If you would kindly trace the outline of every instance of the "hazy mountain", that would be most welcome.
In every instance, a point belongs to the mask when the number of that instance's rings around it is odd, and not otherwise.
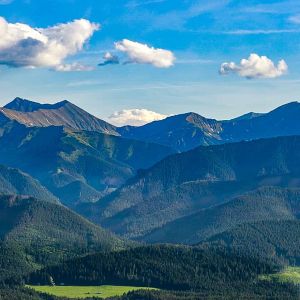
[[[229,202],[206,209],[189,216],[173,221],[143,237],[143,240],[150,242],[163,242],[174,243],[193,244],[198,243],[212,236],[231,229],[240,224],[251,223],[259,221],[276,220],[295,220],[300,212],[300,189],[284,189],[269,187],[265,187],[235,198]]]
[[[91,131],[75,131],[61,127],[27,127],[19,123],[11,122],[5,126],[0,139],[0,163],[21,169],[37,179],[53,193],[61,199],[65,204],[72,205],[82,201],[94,201],[118,187],[135,174],[138,169],[149,167],[172,152],[169,148],[159,145],[135,141]]]
[[[31,196],[46,201],[55,203],[59,203],[59,200],[44,187],[36,180],[27,174],[24,173],[17,169],[10,168],[2,165],[0,165],[0,194],[13,194],[18,195]]]
[[[206,118],[193,112],[189,113],[171,116],[163,120],[153,122],[140,127],[126,126],[118,128],[92,115],[73,104],[65,100],[54,104],[42,104],[28,100],[17,98],[0,109],[0,128],[8,122],[13,120],[29,127],[63,126],[70,129],[93,131],[113,135],[119,135],[125,138],[158,144],[170,147],[177,151],[187,151],[201,145],[214,145],[223,143],[291,135],[296,135],[300,134],[300,126],[298,120],[300,116],[300,103],[296,102],[292,102],[282,106],[268,113],[262,114],[251,112],[231,120],[220,121]]]
[[[36,126],[40,127],[55,126],[65,126],[65,127],[77,130],[82,130],[95,131],[108,134],[119,135],[116,131],[115,127],[106,122],[99,119],[73,104],[65,100],[52,105],[50,104],[42,104],[19,98],[16,98],[15,100],[0,109],[0,116],[5,117],[10,120],[14,120],[20,123],[30,127]]]
[[[30,197],[10,196],[0,196],[0,262],[1,270],[6,270],[1,274],[0,279],[11,274],[16,273],[16,277],[21,276],[23,271],[30,271],[46,264],[56,264],[62,260],[97,251],[108,251],[125,248],[127,243],[121,240],[112,234],[93,224],[63,206],[36,200]],[[9,261],[6,257],[10,257]]]
[[[164,159],[146,171],[141,172],[124,186],[112,194],[93,205],[88,205],[82,208],[81,212],[95,221],[127,237],[142,238],[153,230],[162,226],[167,223],[183,217],[193,215],[201,210],[227,202],[237,196],[262,186],[275,186],[300,187],[300,137],[294,136],[290,137],[283,137],[205,147],[199,147],[188,152],[172,155]]]
[[[117,129],[121,136],[128,138],[158,143],[158,144],[167,145],[179,151],[183,151],[194,148],[200,145],[207,145],[221,143],[221,139],[220,134],[222,130],[221,124],[217,120],[207,119],[195,113],[188,113],[179,115],[172,116],[160,121],[156,121],[139,127],[126,126]]]
[[[184,151],[189,150],[201,145],[212,145],[230,142],[235,142],[245,140],[249,140],[282,136],[296,135],[300,134],[300,125],[299,121],[300,115],[300,103],[296,102],[292,102],[282,106],[266,114],[249,113],[231,120],[219,121],[212,119],[208,119],[194,113],[190,113],[172,116],[163,120],[150,123],[140,127],[125,126],[117,129],[123,137],[157,143],[169,146],[179,151]]]

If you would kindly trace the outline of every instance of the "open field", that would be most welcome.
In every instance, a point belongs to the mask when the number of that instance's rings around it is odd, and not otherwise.
[[[300,284],[300,267],[287,267],[286,269],[279,273],[270,275],[265,275],[261,276],[261,279],[264,280],[274,280],[285,283],[290,282],[288,283]]]
[[[117,286],[106,285],[102,286],[26,286],[33,289],[36,291],[56,296],[72,298],[79,298],[83,299],[89,297],[93,297],[106,298],[114,296],[118,296],[122,295],[131,291],[143,289],[153,289],[151,288],[140,287],[124,286]]]

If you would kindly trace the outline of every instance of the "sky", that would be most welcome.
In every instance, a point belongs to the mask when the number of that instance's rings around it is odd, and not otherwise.
[[[292,0],[274,1],[238,0],[52,0],[0,0],[0,107],[16,97],[20,97],[44,103],[53,103],[66,99],[99,117],[117,125],[129,124],[138,125],[170,115],[193,111],[207,117],[219,119],[228,119],[250,111],[265,112],[285,103],[300,100],[300,1]]]

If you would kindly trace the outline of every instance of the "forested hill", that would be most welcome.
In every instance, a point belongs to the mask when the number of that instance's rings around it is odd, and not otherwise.
[[[300,140],[300,136],[291,136],[228,144],[215,146],[199,147],[188,152],[172,155],[162,160],[151,168],[140,173],[121,188],[106,198],[94,204],[85,206],[82,211],[88,217],[120,234],[133,238],[141,238],[157,228],[162,227],[167,223],[189,216],[213,206],[217,206],[229,201],[238,196],[263,186],[277,186],[293,188],[300,187]]]
[[[49,267],[33,273],[26,281],[37,284],[48,284],[50,276],[56,284],[73,285],[93,285],[110,284],[144,286],[159,287],[164,291],[134,292],[120,298],[123,299],[145,300],[150,299],[156,300],[175,299],[185,300],[214,299],[255,299],[259,298],[266,299],[296,299],[299,295],[297,288],[290,285],[270,282],[265,282],[258,280],[258,275],[277,271],[278,267],[258,260],[254,258],[241,256],[227,252],[222,248],[205,250],[182,247],[160,246],[144,247],[113,253],[96,254],[73,260],[56,267]]]
[[[7,167],[3,165],[0,165],[0,194],[22,195],[26,196],[30,196],[47,201],[55,203],[59,203],[59,200],[43,186],[40,183],[40,182],[33,178],[29,175],[17,169]]]
[[[299,217],[300,207],[300,189],[290,189],[274,187],[263,187],[236,197],[225,203],[202,210],[194,214],[178,219],[163,226],[143,237],[143,240],[150,242],[161,242],[187,244],[194,244],[211,237],[215,235],[234,228],[238,225],[243,224],[252,223],[260,221],[283,220],[295,220]],[[295,236],[294,243],[300,242],[300,237]]]
[[[224,252],[222,249],[213,249],[210,251],[193,248],[168,246],[147,246],[113,253],[100,253],[73,260],[54,267],[48,267],[35,273],[28,279],[32,283],[48,284],[49,276],[51,276],[56,284],[77,285],[95,285],[110,284],[131,285],[150,286],[159,288],[181,290],[197,290],[205,288],[209,289],[212,285],[229,283],[236,281],[252,280],[256,278],[258,274],[273,272],[277,270],[277,267],[263,263],[251,258],[246,258]],[[244,272],[246,267],[248,272]]]
[[[2,271],[0,278],[0,282],[9,277],[18,278],[28,272],[45,265],[50,264],[57,264],[63,260],[89,253],[100,251],[110,251],[123,249],[132,244],[120,239],[109,232],[91,223],[63,206],[37,200],[31,197],[11,196],[0,196],[0,267]]]

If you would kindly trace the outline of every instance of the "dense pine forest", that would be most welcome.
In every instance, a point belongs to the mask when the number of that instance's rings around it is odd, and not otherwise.
[[[271,297],[275,296],[292,295],[296,296],[298,292],[296,288],[287,284],[258,281],[259,275],[273,273],[280,270],[279,266],[256,259],[227,252],[224,248],[199,249],[194,248],[167,246],[156,246],[137,248],[131,250],[112,253],[92,255],[67,262],[55,267],[48,267],[32,274],[26,281],[32,284],[48,285],[50,277],[58,285],[101,285],[112,284],[156,287],[165,290],[172,290],[177,292],[148,292],[143,292],[145,299],[162,299],[176,295],[176,299],[196,299],[200,296],[210,295],[231,297],[235,294],[247,296],[261,295]],[[123,299],[139,299],[139,293],[134,293]],[[185,289],[185,293],[179,292]]]

